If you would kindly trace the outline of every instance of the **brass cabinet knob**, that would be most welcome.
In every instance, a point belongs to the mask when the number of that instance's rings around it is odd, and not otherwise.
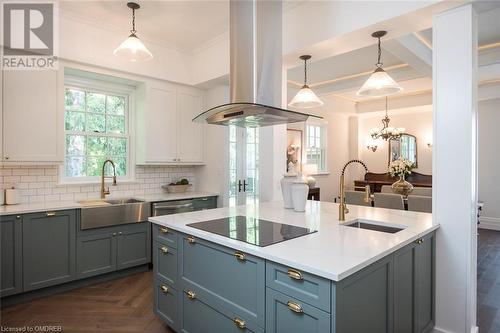
[[[192,300],[194,300],[196,297],[196,293],[194,291],[190,290],[189,289],[186,293],[188,298]]]
[[[120,235],[124,234],[122,232],[118,232],[119,236]]]
[[[234,253],[234,257],[235,256],[237,260],[242,261],[246,261],[245,254],[241,252],[237,251]]]
[[[56,215],[56,212],[47,212],[46,215],[48,217],[52,217]]]
[[[161,287],[161,291],[166,294],[168,293],[169,289],[167,286],[163,285]]]
[[[294,269],[288,269],[287,274],[290,278],[297,280],[303,280],[303,276],[302,273]]]
[[[160,230],[161,233],[165,234],[169,233],[169,232],[168,228],[164,227],[161,227]]]
[[[292,311],[298,313],[303,313],[303,309],[302,309],[301,305],[293,301],[289,300],[287,303],[288,308]]]
[[[165,254],[168,253],[168,248],[166,246],[162,246],[160,249],[162,252],[163,253]]]
[[[417,244],[422,244],[424,240],[421,238],[417,240],[416,241]]]
[[[195,242],[195,238],[193,236],[189,236],[188,235],[187,240],[190,244],[194,244]]]
[[[16,219],[21,219],[21,217],[22,216],[18,215],[17,214]]]
[[[112,236],[116,236],[117,234],[115,231],[113,234],[112,232]]]
[[[9,160],[10,157],[9,156],[5,156],[5,159],[8,160]]]
[[[237,327],[241,329],[245,329],[246,327],[246,322],[240,318],[236,317],[233,320],[233,321]]]

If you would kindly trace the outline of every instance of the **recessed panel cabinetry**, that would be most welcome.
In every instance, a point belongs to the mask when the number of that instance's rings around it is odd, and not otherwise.
[[[62,109],[63,97],[63,89],[58,87],[62,80],[61,71],[51,70],[17,70],[15,71],[3,71],[3,121],[2,125],[3,145],[2,162],[63,162],[63,148],[64,142],[62,133],[64,129]]]
[[[200,164],[204,164],[204,128],[202,124],[193,123],[192,119],[203,111],[204,99],[203,91],[197,89],[178,85],[156,82],[148,83],[138,86],[137,111],[137,163],[143,165]]]

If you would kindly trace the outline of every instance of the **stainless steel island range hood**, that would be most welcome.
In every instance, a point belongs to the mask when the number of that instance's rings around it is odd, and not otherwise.
[[[306,121],[309,117],[322,118],[313,115],[282,109],[282,76],[282,5],[281,1],[256,0],[252,1],[230,0],[230,103],[214,107],[204,112],[193,119],[194,122],[222,125],[233,125],[251,128],[291,123]]]

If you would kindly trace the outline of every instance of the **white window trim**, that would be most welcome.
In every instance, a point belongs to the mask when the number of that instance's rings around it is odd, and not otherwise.
[[[313,175],[329,175],[330,173],[328,167],[328,138],[327,140],[328,132],[328,121],[316,119],[306,120],[304,134],[304,146],[305,148],[303,152],[304,156],[303,155],[303,160],[307,162],[307,151],[309,136],[308,130],[308,126],[315,126],[320,127],[321,135],[321,145],[324,149],[324,154],[323,152],[325,162],[324,169],[320,170]]]
[[[136,122],[135,113],[136,105],[135,90],[133,86],[129,86],[122,84],[111,83],[97,78],[93,79],[84,78],[72,75],[65,75],[63,90],[67,87],[72,87],[84,90],[91,90],[97,92],[101,92],[105,94],[114,93],[120,95],[128,95],[128,117],[126,117],[126,127],[128,127],[128,145],[127,176],[118,176],[117,179],[120,183],[132,183],[136,182],[135,145],[135,132]],[[59,168],[59,180],[57,185],[83,185],[100,184],[100,176],[92,177],[67,177],[65,174],[65,160]],[[69,132],[63,127],[64,139],[63,143],[64,151],[64,160],[66,157],[66,134]],[[66,112],[65,108],[63,114]]]

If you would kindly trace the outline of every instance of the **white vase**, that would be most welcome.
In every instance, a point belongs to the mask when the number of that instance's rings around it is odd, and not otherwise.
[[[284,205],[284,208],[290,209],[294,208],[292,198],[291,190],[291,186],[293,182],[297,178],[295,174],[285,174],[283,178],[281,180],[281,186]]]
[[[305,210],[309,188],[308,184],[302,180],[297,180],[292,183],[291,187],[293,206],[294,210],[298,212],[304,212]]]

